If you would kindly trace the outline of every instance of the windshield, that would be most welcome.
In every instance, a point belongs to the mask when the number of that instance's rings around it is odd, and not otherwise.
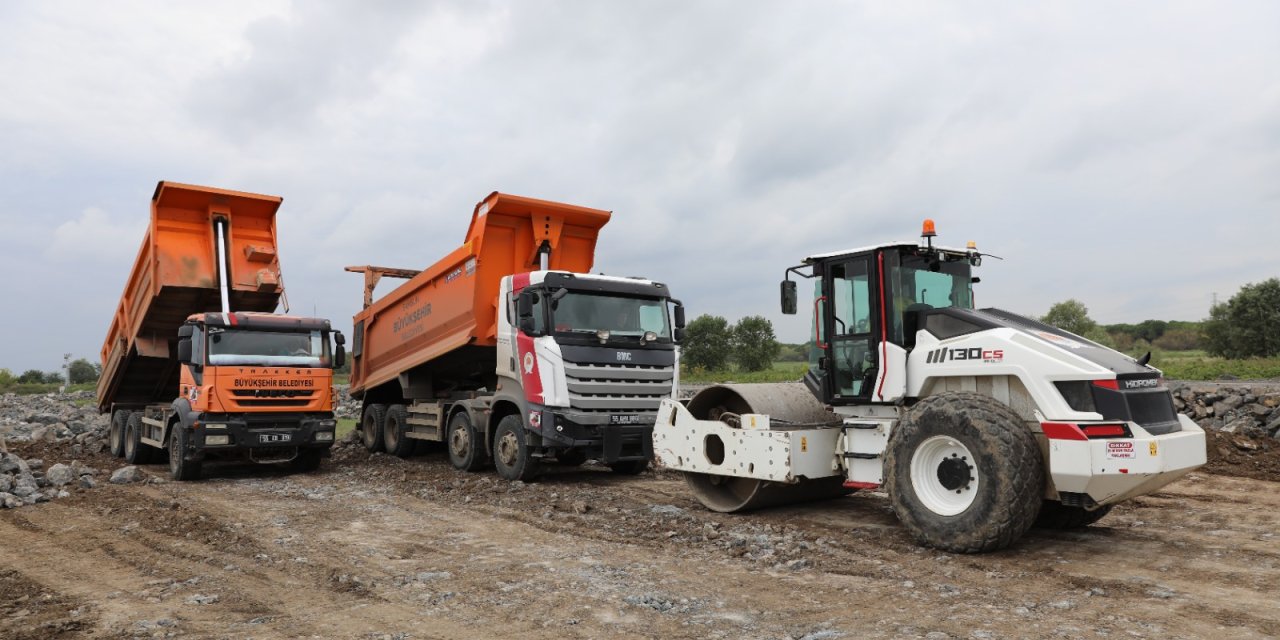
[[[330,367],[330,351],[327,337],[321,331],[299,332],[282,332],[215,328],[208,329],[208,363],[212,365],[254,365],[308,367]]]
[[[905,311],[952,307],[972,309],[971,267],[966,257],[945,253],[934,256],[903,255],[899,260],[890,257],[889,284],[894,303],[892,331],[896,340],[902,341],[902,319]]]
[[[671,334],[666,299],[651,299],[569,292],[553,304],[553,324],[555,332],[588,332],[593,334],[602,330],[621,336],[640,336],[647,332],[653,332],[661,339],[671,339]]]

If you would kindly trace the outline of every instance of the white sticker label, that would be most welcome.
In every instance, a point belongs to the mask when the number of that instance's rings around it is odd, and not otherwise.
[[[1107,457],[1110,459],[1132,459],[1136,457],[1133,441],[1122,441],[1120,442],[1107,442]]]

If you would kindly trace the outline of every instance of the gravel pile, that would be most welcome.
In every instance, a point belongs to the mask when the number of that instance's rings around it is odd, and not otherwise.
[[[1236,434],[1254,438],[1266,437],[1280,439],[1280,385],[1248,385],[1226,386],[1215,383],[1174,383],[1172,387],[1175,409],[1192,418],[1204,429],[1224,434]]]

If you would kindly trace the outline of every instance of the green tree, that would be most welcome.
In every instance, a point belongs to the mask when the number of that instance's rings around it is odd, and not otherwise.
[[[22,384],[40,384],[45,382],[45,373],[36,369],[31,369],[24,372],[18,377],[17,381]]]
[[[780,346],[776,339],[771,322],[762,316],[749,316],[741,319],[733,328],[733,347],[734,359],[743,371],[761,371],[771,367],[780,350]]]
[[[0,368],[0,388],[11,386],[13,384],[17,382],[17,378],[8,368]]]
[[[709,371],[725,370],[733,346],[731,329],[726,319],[720,316],[700,315],[687,324],[684,339],[681,345],[681,359],[689,368],[702,368]]]
[[[100,373],[100,365],[91,362],[83,358],[70,362],[68,371],[71,384],[83,384],[95,382],[98,380]]]
[[[1087,307],[1080,301],[1073,299],[1069,299],[1053,305],[1047,314],[1041,318],[1041,321],[1080,336],[1084,336],[1098,325],[1089,317]]]
[[[1280,279],[1272,278],[1256,284],[1248,283],[1227,301],[1212,307],[1210,318],[1204,325],[1203,331],[1207,350],[1212,354],[1229,358],[1268,357],[1280,354]]]

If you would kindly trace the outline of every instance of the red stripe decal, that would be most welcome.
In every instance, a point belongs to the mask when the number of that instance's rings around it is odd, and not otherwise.
[[[880,274],[880,282],[879,284],[882,321],[882,338],[881,342],[882,350],[882,356],[880,364],[881,374],[880,383],[877,390],[877,396],[883,401],[883,387],[887,377],[887,332],[886,305],[884,291],[884,269],[883,252],[878,253],[878,262]]]
[[[856,489],[875,489],[881,486],[877,483],[852,481],[851,481],[845,481],[842,487]]]
[[[518,293],[529,286],[531,276],[529,272],[513,274],[512,289],[513,287],[513,293]]]
[[[237,326],[238,322],[235,313],[227,313],[226,315],[230,326]]]
[[[1050,439],[1087,441],[1088,437],[1085,434],[1077,425],[1068,423],[1061,423],[1047,422],[1041,424],[1042,430],[1045,436]]]
[[[516,336],[518,360],[517,365],[520,371],[522,386],[527,400],[539,404],[544,404],[543,392],[533,338],[518,331]]]

